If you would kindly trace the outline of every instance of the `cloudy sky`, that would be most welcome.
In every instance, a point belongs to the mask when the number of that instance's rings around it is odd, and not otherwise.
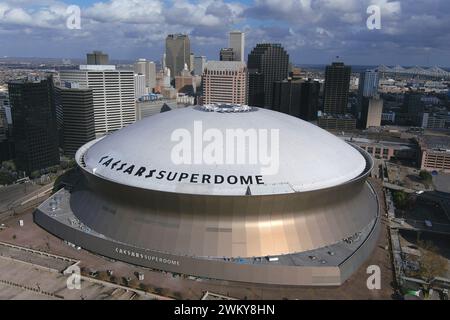
[[[164,50],[164,40],[167,34],[183,32],[190,34],[192,51],[197,55],[206,55],[210,60],[217,59],[219,48],[227,46],[228,31],[236,29],[246,31],[246,53],[258,42],[280,42],[289,53],[293,62],[303,64],[320,64],[330,62],[337,54],[350,64],[425,65],[436,65],[450,67],[450,0],[219,0],[0,0],[0,56],[83,58],[86,52],[96,49],[108,52],[112,59],[135,59],[140,57],[159,60]],[[368,30],[366,23],[369,16],[366,9],[371,5],[377,5],[381,11],[381,30]],[[68,29],[66,23],[71,13],[66,10],[72,5],[80,6],[81,12],[81,29]]]

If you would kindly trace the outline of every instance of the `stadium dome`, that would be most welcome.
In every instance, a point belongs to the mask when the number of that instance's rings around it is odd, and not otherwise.
[[[277,142],[273,152],[274,170],[261,179],[264,185],[273,185],[287,192],[300,192],[332,187],[346,182],[360,175],[366,167],[366,161],[359,151],[333,135],[305,121],[280,113],[264,109],[253,108],[247,111],[223,112],[218,111],[208,112],[207,108],[189,107],[147,118],[106,137],[89,148],[84,155],[85,169],[100,177],[119,183],[147,189],[183,193],[225,195],[244,195],[249,184],[245,184],[248,179],[234,183],[236,179],[226,179],[220,184],[208,183],[202,183],[203,175],[227,177],[231,175],[239,177],[255,177],[260,175],[265,166],[258,161],[254,164],[239,164],[237,160],[237,151],[231,164],[227,164],[226,160],[219,156],[220,166],[216,163],[209,164],[202,160],[202,154],[209,142],[203,142],[203,148],[191,148],[191,164],[173,164],[172,153],[176,144],[172,138],[176,130],[187,130],[193,142],[202,142],[204,133],[211,129],[216,130],[226,141],[227,133],[231,130],[246,137],[244,149],[250,152],[249,148],[261,142],[271,144],[270,133],[276,133]],[[200,174],[197,178],[197,183],[190,182],[193,174]],[[151,170],[155,170],[153,177],[145,178]],[[135,175],[141,167],[147,169],[141,174]],[[157,179],[159,171],[164,171],[163,178]],[[185,173],[189,176],[180,180],[181,173]],[[243,163],[248,162],[249,157],[247,153]],[[263,129],[268,135],[259,134]],[[255,150],[257,157],[260,150]],[[195,164],[196,158],[201,160]]]
[[[313,285],[337,285],[346,280],[369,255],[376,243],[379,227],[379,212],[377,196],[367,179],[373,166],[372,160],[366,152],[305,121],[275,111],[239,105],[208,105],[184,108],[155,115],[85,145],[77,153],[76,158],[81,174],[78,183],[70,190],[62,190],[38,208],[35,214],[36,222],[52,233],[66,240],[103,255],[147,267],[208,278],[272,284]],[[55,201],[61,198],[58,209],[54,211]]]

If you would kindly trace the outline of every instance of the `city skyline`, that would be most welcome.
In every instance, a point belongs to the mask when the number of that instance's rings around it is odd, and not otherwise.
[[[164,39],[168,34],[182,32],[188,34],[191,40],[192,52],[196,55],[205,55],[210,60],[218,60],[220,48],[228,46],[228,31],[240,30],[246,33],[245,52],[249,52],[258,42],[281,43],[290,54],[293,64],[328,64],[337,56],[341,56],[348,65],[375,65],[380,64],[393,65],[450,66],[448,60],[450,25],[445,16],[450,4],[444,0],[414,2],[410,0],[392,1],[381,0],[377,1],[360,0],[340,1],[319,0],[315,1],[284,1],[280,3],[270,0],[214,1],[175,1],[141,0],[130,2],[119,0],[101,1],[93,0],[52,1],[45,0],[31,1],[19,1],[4,0],[0,5],[0,30],[2,37],[8,45],[0,49],[0,56],[18,57],[67,58],[75,59],[83,57],[86,52],[96,49],[109,53],[112,59],[129,60],[144,58],[160,61],[164,48]],[[370,4],[377,4],[381,10],[381,30],[369,30],[366,25],[367,9]],[[78,5],[81,10],[81,30],[69,30],[66,25],[68,15],[66,10],[69,5]]]
[[[0,0],[0,205],[0,300],[13,300],[172,300],[172,306],[152,308],[173,318],[187,316],[203,317],[276,315],[284,319],[295,314],[274,300],[449,300],[450,273],[450,0]]]

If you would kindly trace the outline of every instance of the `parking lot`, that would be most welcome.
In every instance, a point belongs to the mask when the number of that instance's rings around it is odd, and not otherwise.
[[[439,173],[438,175],[433,176],[433,183],[437,191],[446,192],[446,193],[450,193],[450,174]]]
[[[99,300],[108,300],[112,299],[117,300],[144,299],[149,299],[148,297],[136,294],[132,291],[119,288],[115,288],[82,280],[81,285],[82,290],[69,290],[66,285],[67,277],[60,273],[46,271],[31,265],[5,259],[0,256],[0,299],[17,300],[29,299],[38,300],[82,300],[86,299]]]
[[[416,202],[411,209],[403,210],[397,210],[398,212],[397,217],[405,219],[409,219],[421,221],[427,220],[433,223],[442,224],[450,224],[450,222],[442,209],[438,205],[434,205]]]
[[[11,205],[19,199],[28,195],[40,189],[42,187],[36,184],[30,183],[25,183],[21,184],[18,184],[4,187],[0,187],[0,214],[3,212],[8,210]]]

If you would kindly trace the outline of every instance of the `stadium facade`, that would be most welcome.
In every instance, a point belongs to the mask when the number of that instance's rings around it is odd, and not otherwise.
[[[61,189],[39,207],[34,214],[35,222],[54,235],[94,253],[154,269],[205,278],[279,285],[294,285],[325,286],[340,285],[353,274],[370,255],[377,242],[380,227],[378,198],[367,180],[373,165],[371,157],[363,150],[347,143],[308,122],[274,111],[244,106],[227,106],[213,105],[180,109],[147,118],[107,136],[88,143],[77,152],[76,159],[80,173],[78,181],[70,188]],[[272,172],[262,170],[262,163],[219,164],[200,162],[202,149],[193,143],[192,162],[175,164],[173,160],[174,134],[180,128],[193,136],[197,135],[199,122],[203,131],[226,135],[231,128],[247,135],[247,152],[255,142],[250,132],[276,132],[278,140],[271,140],[269,151],[278,156],[279,163],[278,169]]]

